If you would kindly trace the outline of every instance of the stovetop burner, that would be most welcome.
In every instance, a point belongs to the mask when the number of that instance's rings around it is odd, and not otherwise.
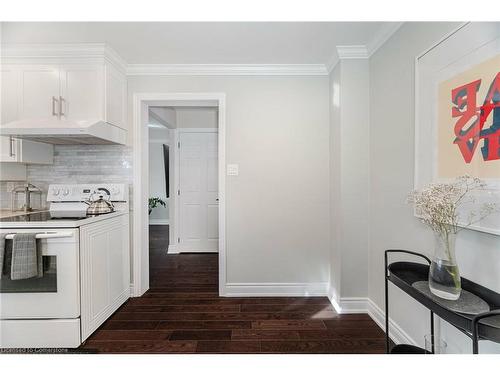
[[[95,217],[95,215],[86,215],[85,213],[77,212],[68,212],[64,213],[56,212],[45,211],[43,212],[28,213],[22,215],[0,218],[0,222],[44,222],[57,220],[62,221],[74,221],[83,220],[91,217]]]

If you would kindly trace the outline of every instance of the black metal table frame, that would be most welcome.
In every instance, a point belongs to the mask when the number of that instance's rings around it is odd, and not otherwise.
[[[389,318],[389,308],[388,285],[389,280],[388,259],[388,253],[401,253],[413,255],[424,259],[431,266],[431,261],[427,256],[412,251],[404,250],[391,249],[384,252],[384,267],[385,295],[385,324],[386,346],[386,353],[390,353]],[[494,310],[476,315],[472,320],[472,333],[459,329],[465,334],[472,339],[473,354],[478,354],[479,330],[479,324],[482,319],[493,316],[500,315],[500,310]],[[435,353],[434,346],[435,348],[434,323],[434,312],[430,309],[431,353]]]

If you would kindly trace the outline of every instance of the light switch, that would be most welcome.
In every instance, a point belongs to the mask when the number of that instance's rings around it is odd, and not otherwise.
[[[237,164],[227,164],[227,175],[230,176],[238,176],[239,174],[239,165]]]

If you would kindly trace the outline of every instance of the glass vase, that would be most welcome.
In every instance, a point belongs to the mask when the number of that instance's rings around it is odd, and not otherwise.
[[[461,291],[461,282],[459,270],[456,260],[455,251],[456,233],[450,232],[434,232],[434,255],[430,266],[429,277],[429,288],[433,294],[441,298],[449,300],[456,300],[460,297]]]

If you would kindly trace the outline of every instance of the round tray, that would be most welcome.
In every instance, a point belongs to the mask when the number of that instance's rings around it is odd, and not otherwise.
[[[475,315],[490,311],[489,305],[483,299],[468,291],[462,289],[459,299],[453,301],[444,299],[434,295],[430,290],[428,281],[417,281],[412,284],[413,287],[442,306],[458,313],[470,315]]]

